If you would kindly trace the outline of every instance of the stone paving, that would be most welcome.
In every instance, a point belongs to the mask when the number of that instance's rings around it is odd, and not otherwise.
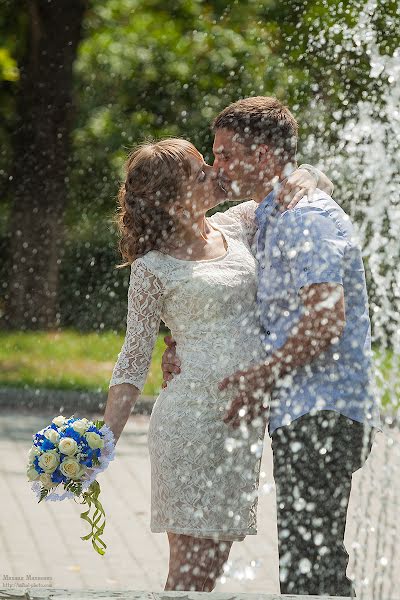
[[[126,590],[121,591],[99,590],[88,590],[82,591],[46,588],[41,589],[30,589],[24,593],[20,591],[16,590],[9,592],[5,592],[0,589],[0,600],[14,600],[18,599],[27,600],[113,600],[119,599],[122,600],[203,600],[204,596],[204,592],[169,592],[163,593],[145,592]],[[237,594],[213,592],[214,600],[321,600],[322,596],[282,596],[262,594]],[[350,599],[336,596],[334,597],[325,596],[324,599],[329,600],[348,600]]]
[[[108,518],[103,537],[107,545],[106,554],[102,557],[94,551],[90,542],[79,539],[88,532],[88,524],[80,518],[81,506],[73,501],[38,503],[25,476],[26,453],[30,446],[32,434],[48,424],[54,416],[63,411],[14,411],[3,409],[0,413],[0,471],[1,507],[0,534],[0,587],[3,593],[8,589],[49,588],[75,590],[142,590],[159,594],[163,590],[168,567],[168,544],[166,534],[150,533],[150,466],[147,445],[148,415],[131,415],[117,446],[116,458],[98,479],[102,489],[101,499]],[[396,429],[377,436],[373,452],[364,468],[354,475],[345,542],[351,556],[348,573],[355,573],[358,595],[392,598],[400,595],[399,533],[400,481],[400,436]],[[276,521],[271,451],[268,436],[263,456],[258,515],[258,536],[247,536],[244,542],[233,544],[228,570],[213,593],[230,593],[261,592],[265,594],[279,594]],[[102,419],[102,413],[78,412],[77,416]]]

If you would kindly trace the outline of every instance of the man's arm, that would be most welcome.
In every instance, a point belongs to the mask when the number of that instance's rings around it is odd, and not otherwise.
[[[278,377],[290,372],[296,368],[304,366],[312,361],[333,343],[337,342],[345,327],[345,309],[343,287],[339,284],[322,283],[306,286],[299,291],[305,309],[305,313],[283,346],[278,351],[274,353],[266,363],[269,372],[276,371]]]
[[[276,226],[276,237],[282,258],[282,264],[290,273],[291,285],[300,297],[302,310],[295,328],[290,332],[283,345],[269,358],[268,362],[241,373],[236,373],[221,382],[222,390],[228,385],[237,385],[239,392],[230,411],[230,417],[240,405],[256,405],[254,395],[256,391],[271,389],[279,377],[314,360],[317,356],[341,335],[345,322],[343,290],[344,254],[347,241],[333,220],[325,210],[304,207],[296,214],[292,211],[288,211],[280,216]]]
[[[243,372],[238,372],[220,382],[219,387],[221,391],[230,385],[238,386],[238,394],[225,413],[223,421],[237,427],[240,423],[240,417],[246,415],[246,421],[250,421],[263,411],[263,406],[255,401],[255,394],[260,391],[266,392],[272,389],[280,377],[287,375],[295,369],[310,363],[333,343],[337,342],[342,333],[345,326],[345,310],[343,288],[340,284],[320,283],[306,286],[299,291],[304,305],[304,314],[297,324],[292,330],[284,345],[263,363]],[[242,415],[238,411],[243,411]]]

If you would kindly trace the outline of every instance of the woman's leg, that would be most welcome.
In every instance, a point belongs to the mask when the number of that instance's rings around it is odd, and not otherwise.
[[[222,573],[223,567],[228,558],[232,542],[228,541],[213,541],[212,539],[198,538],[191,536],[167,532],[170,548],[169,571],[164,591],[210,591],[214,589],[217,577]]]
[[[204,584],[203,591],[212,591],[216,584],[216,579],[222,574],[224,565],[228,560],[231,548],[233,542],[221,541],[218,546],[218,551],[217,549],[218,557],[217,562],[215,567],[217,572],[215,578],[213,573],[206,579]]]

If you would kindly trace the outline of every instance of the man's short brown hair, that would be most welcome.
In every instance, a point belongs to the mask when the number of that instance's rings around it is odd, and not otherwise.
[[[275,98],[266,96],[257,96],[242,99],[230,105],[220,112],[214,120],[212,126],[214,130],[225,128],[238,134],[238,141],[247,144],[267,144],[285,153],[285,159],[295,158],[297,144],[298,126],[296,120],[288,108]]]

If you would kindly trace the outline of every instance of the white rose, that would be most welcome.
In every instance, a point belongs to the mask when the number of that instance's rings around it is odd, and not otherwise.
[[[29,467],[27,470],[27,476],[29,481],[33,481],[39,478],[40,474],[38,473],[34,467]]]
[[[87,419],[82,419],[75,421],[72,425],[72,427],[75,431],[81,435],[86,431],[89,425]]]
[[[68,437],[65,437],[61,439],[61,440],[58,447],[60,452],[66,455],[70,456],[74,454],[78,449],[77,441],[72,438]]]
[[[46,430],[44,434],[44,435],[48,440],[54,444],[58,444],[60,437],[59,433],[55,430],[51,428],[47,430]]]
[[[56,417],[51,421],[58,427],[64,425],[64,423],[68,420],[62,415],[60,415]]]
[[[57,467],[60,461],[60,458],[58,453],[55,449],[44,452],[39,458],[38,461],[39,466],[47,473],[52,473]]]
[[[39,448],[35,446],[32,446],[29,451],[28,454],[28,462],[32,464],[36,456],[38,456],[42,453],[41,452]]]
[[[91,449],[96,449],[103,448],[104,446],[104,441],[100,435],[95,432],[87,432],[85,435],[86,438],[89,446]]]
[[[39,478],[44,488],[49,489],[58,485],[57,483],[53,482],[52,483],[51,477],[49,473],[42,473]]]
[[[71,479],[79,479],[86,471],[85,467],[81,467],[78,461],[73,458],[67,458],[62,461],[60,466],[60,470],[62,474]]]

